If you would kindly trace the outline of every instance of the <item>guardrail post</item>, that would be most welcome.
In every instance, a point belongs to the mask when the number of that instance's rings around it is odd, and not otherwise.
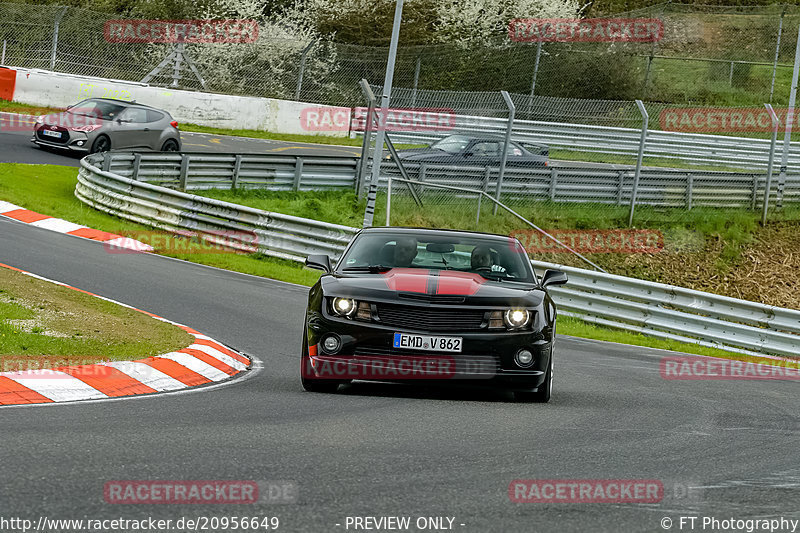
[[[103,161],[101,169],[106,172],[110,171],[110,169],[112,161],[112,156],[111,152],[104,152],[103,155]]]
[[[617,201],[617,205],[619,206],[623,205],[624,183],[626,170],[619,170],[618,173],[618,182]]]
[[[692,209],[693,197],[693,173],[687,173],[687,179],[686,202],[686,206],[689,211]]]
[[[189,164],[189,154],[182,154],[180,171],[179,186],[180,189],[185,190],[187,189],[188,174]]]
[[[419,164],[418,178],[420,182],[424,182],[426,178],[426,175],[427,165],[424,161]],[[424,192],[424,186],[420,186],[419,191],[420,193]]]
[[[232,178],[232,186],[231,184],[232,189],[237,189],[238,187],[239,176],[241,168],[242,155],[237,154],[235,160],[234,168]]]
[[[755,210],[757,202],[758,189],[759,183],[759,175],[755,173],[753,175],[752,193],[751,204],[751,210]]]
[[[649,115],[642,101],[637,99],[636,103],[642,116],[643,120],[640,142],[631,196],[629,219],[629,227],[633,225],[633,220],[639,182],[645,145],[648,129]]]
[[[301,156],[297,156],[296,158],[294,179],[293,188],[295,192],[299,191],[301,183],[303,168],[303,159]]]
[[[138,177],[141,160],[141,154],[139,153],[135,153],[134,156],[133,170],[132,179],[138,181]]]
[[[550,179],[549,197],[551,202],[555,202],[557,187],[557,183],[558,173],[556,167],[551,167],[550,171],[550,175],[551,181]]]

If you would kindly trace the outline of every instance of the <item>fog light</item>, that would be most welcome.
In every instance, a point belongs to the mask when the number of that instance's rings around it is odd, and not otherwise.
[[[533,355],[530,350],[524,349],[520,349],[515,356],[515,360],[518,366],[523,367],[529,367],[533,362]]]
[[[79,141],[75,144],[77,144],[77,146],[82,146],[84,145],[84,141]]]
[[[340,346],[340,342],[339,338],[334,335],[329,335],[325,337],[324,336],[322,344],[324,351],[331,354],[334,354],[339,351]]]

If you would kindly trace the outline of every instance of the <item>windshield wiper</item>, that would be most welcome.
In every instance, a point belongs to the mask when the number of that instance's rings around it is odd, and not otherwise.
[[[343,271],[352,272],[360,272],[379,273],[386,272],[392,269],[394,267],[379,265],[371,265],[367,266],[361,266],[347,267],[343,269]]]

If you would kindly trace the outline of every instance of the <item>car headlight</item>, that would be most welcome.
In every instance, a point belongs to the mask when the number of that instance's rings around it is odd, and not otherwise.
[[[353,299],[337,297],[333,299],[332,304],[333,311],[336,315],[349,317],[353,315],[357,308],[355,301]]]
[[[509,309],[504,312],[503,317],[504,322],[509,329],[518,329],[524,327],[529,323],[531,316],[530,312],[525,309]]]

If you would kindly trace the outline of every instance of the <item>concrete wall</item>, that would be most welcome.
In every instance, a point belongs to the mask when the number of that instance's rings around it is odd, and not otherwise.
[[[336,108],[314,104],[265,98],[225,95],[155,87],[140,83],[72,75],[34,69],[16,68],[16,82],[13,89],[13,101],[27,104],[63,108],[88,97],[103,97],[138,102],[166,110],[179,122],[231,129],[248,129],[268,131],[277,133],[323,135],[338,137],[348,137],[352,112],[351,108]],[[320,125],[319,116],[336,116],[336,126]]]

